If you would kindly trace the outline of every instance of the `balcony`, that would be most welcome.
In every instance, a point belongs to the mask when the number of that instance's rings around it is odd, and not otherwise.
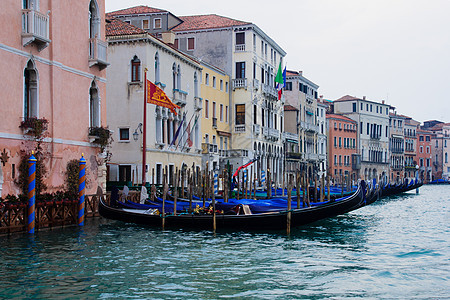
[[[194,108],[196,111],[200,111],[202,108],[202,98],[198,97],[194,97]]]
[[[263,127],[263,135],[264,137],[268,137],[269,135],[269,131],[268,127]]]
[[[287,152],[286,155],[286,159],[291,160],[301,160],[302,158],[302,154],[297,152]]]
[[[306,130],[304,131],[315,132],[319,132],[319,128],[318,126],[307,122],[301,121],[300,123],[301,129]]]
[[[381,136],[380,134],[376,134],[372,133],[371,135],[370,133],[370,139],[376,140],[380,140]]]
[[[217,118],[213,117],[212,120],[212,127],[215,129],[217,129]]]
[[[100,69],[102,69],[106,68],[109,64],[108,62],[107,64],[107,43],[97,38],[93,38],[89,39],[89,67],[91,67],[95,65],[98,65]]]
[[[277,90],[273,87],[269,85],[265,84],[262,84],[262,92],[267,96],[278,99],[278,94]]]
[[[245,48],[246,50],[245,44],[236,44],[235,47],[235,52],[245,52]]]
[[[276,129],[270,128],[269,129],[269,138],[270,138],[274,140],[278,140],[280,137],[280,131]]]
[[[256,124],[253,124],[253,132],[255,135],[259,135],[261,130],[260,129],[260,125]]]
[[[283,140],[287,141],[292,142],[298,143],[299,139],[298,135],[296,134],[295,134],[288,132],[283,132],[282,134]]]
[[[314,153],[305,153],[305,159],[308,161],[318,161],[319,157],[319,155]]]
[[[202,143],[202,154],[218,154],[218,145],[216,144]]]
[[[51,41],[49,38],[49,16],[41,13],[33,9],[22,9],[22,42],[24,47],[32,43],[35,43],[40,51],[47,47]]]
[[[235,78],[237,79],[233,79],[232,82],[233,89],[238,89],[243,88],[247,89],[247,79],[245,78]]]
[[[402,148],[398,149],[400,148],[398,148],[391,149],[391,152],[394,154],[402,154],[404,153],[404,149]]]
[[[227,150],[227,156],[230,157],[237,157],[239,158],[244,157],[248,157],[248,150],[240,149],[235,149],[231,150]]]
[[[187,95],[188,93],[178,89],[174,89],[173,92],[173,100],[174,104],[178,105],[182,107],[186,105],[187,101],[186,102]]]
[[[235,125],[235,133],[245,133],[246,129],[245,126],[245,124],[241,124],[243,125]]]
[[[257,90],[260,88],[260,83],[258,79],[254,78],[253,81],[253,88]]]

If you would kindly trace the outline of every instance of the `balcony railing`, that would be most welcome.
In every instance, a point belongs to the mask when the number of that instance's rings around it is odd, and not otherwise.
[[[297,134],[292,133],[288,132],[283,132],[283,134],[282,135],[284,140],[288,140],[293,142],[297,142],[298,143],[299,138]]]
[[[380,140],[381,136],[380,134],[370,134],[370,139]]]
[[[235,125],[235,133],[244,133],[246,131],[245,124],[241,125]]]
[[[263,127],[263,136],[268,137],[269,135],[269,131],[268,127]]]
[[[245,78],[237,78],[232,80],[233,88],[234,89],[245,88],[246,90],[247,86],[247,79]]]
[[[275,140],[278,140],[280,136],[280,131],[276,129],[270,128],[269,129],[269,137]]]
[[[275,88],[271,86],[266,84],[262,84],[262,92],[268,96],[275,98],[278,98],[278,94],[276,89]]]
[[[295,152],[287,152],[286,155],[286,159],[299,160],[301,160],[303,156],[302,155],[301,153]]]
[[[22,42],[24,47],[33,42],[38,46],[38,50],[40,51],[46,47],[47,47],[50,42],[49,35],[49,16],[41,13],[33,9],[22,9]]]
[[[217,118],[213,117],[212,120],[212,127],[215,129],[217,129]]]
[[[305,153],[305,159],[309,161],[317,161],[319,158],[318,154],[312,153]]]
[[[181,106],[182,107],[186,105],[187,92],[181,91],[183,90],[175,89],[173,91],[173,102],[177,105]]]
[[[304,129],[306,131],[315,132],[319,132],[319,128],[318,126],[307,122],[301,121],[300,123],[301,129]]]
[[[260,133],[260,125],[257,124],[253,124],[253,132],[255,135],[259,135]]]
[[[89,40],[89,66],[91,67],[95,65],[97,65],[102,69],[108,66],[107,59],[107,43],[97,38],[92,38],[90,39]]]
[[[218,154],[218,145],[216,144],[202,143],[202,154]]]
[[[236,44],[235,47],[235,52],[244,52],[245,50],[245,44]]]

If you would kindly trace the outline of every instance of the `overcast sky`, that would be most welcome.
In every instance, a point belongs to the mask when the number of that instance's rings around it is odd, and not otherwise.
[[[167,10],[178,16],[205,14],[213,13],[235,19],[254,23],[278,43],[287,53],[285,61],[289,70],[303,71],[303,75],[320,86],[318,93],[328,99],[334,100],[346,94],[379,102],[386,100],[388,104],[396,107],[398,113],[410,116],[419,121],[435,119],[450,123],[450,0],[289,0],[285,1],[253,0],[229,0],[225,1],[187,0],[106,0],[106,12],[139,5],[144,5]]]

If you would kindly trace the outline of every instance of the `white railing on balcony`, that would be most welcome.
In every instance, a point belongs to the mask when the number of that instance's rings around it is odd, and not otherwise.
[[[253,81],[253,86],[255,89],[259,89],[260,83],[258,79],[254,78]]]
[[[244,52],[245,50],[245,44],[236,44],[235,47],[235,52]]]
[[[258,124],[253,124],[253,132],[255,135],[259,135],[260,133],[260,125]]]
[[[279,139],[280,135],[280,131],[276,129],[272,128],[269,128],[269,137],[276,139]]]
[[[263,135],[266,137],[270,136],[269,135],[269,128],[267,127],[263,127]]]
[[[245,78],[236,78],[238,79],[233,79],[232,84],[233,82],[233,89],[246,88],[247,88],[247,79]]]
[[[245,124],[243,125],[235,125],[235,132],[238,133],[244,133],[246,131]]]
[[[178,89],[174,89],[173,92],[173,102],[177,105],[181,106],[185,106],[187,102],[186,103],[187,93]]]
[[[283,132],[283,139],[285,140],[289,139],[290,140],[298,142],[299,139],[298,134],[296,134],[288,132]]]
[[[314,153],[305,153],[305,157],[307,161],[308,160],[317,161],[319,159],[319,155]]]
[[[23,47],[30,43],[36,40],[47,45],[50,41],[49,36],[49,16],[32,9],[22,9],[22,27]]]
[[[301,121],[300,125],[302,130],[309,131],[317,132],[319,131],[319,127],[318,126],[307,122]]]
[[[93,64],[107,65],[107,43],[97,38],[93,38],[89,39],[89,59],[91,62],[90,66],[95,65]]]
[[[265,84],[262,85],[262,90],[264,94],[274,97],[278,97],[278,95],[277,90],[273,87],[269,85]]]

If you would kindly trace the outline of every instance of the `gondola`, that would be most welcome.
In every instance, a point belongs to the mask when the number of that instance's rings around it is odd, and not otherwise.
[[[272,212],[253,214],[216,214],[215,216],[217,229],[225,229],[232,228],[242,230],[277,230],[286,228],[288,215],[290,212],[291,218],[291,227],[305,225],[323,219],[349,212],[362,206],[365,200],[366,190],[366,183],[362,180],[356,192],[350,196],[334,200],[323,204],[299,209],[272,211]],[[128,222],[161,227],[164,219],[165,227],[184,228],[213,229],[213,214],[203,214],[183,213],[175,215],[167,213],[164,217],[159,214],[150,214],[155,210],[135,209],[129,209],[110,206],[101,198],[99,205],[99,211],[100,215],[106,218]]]

